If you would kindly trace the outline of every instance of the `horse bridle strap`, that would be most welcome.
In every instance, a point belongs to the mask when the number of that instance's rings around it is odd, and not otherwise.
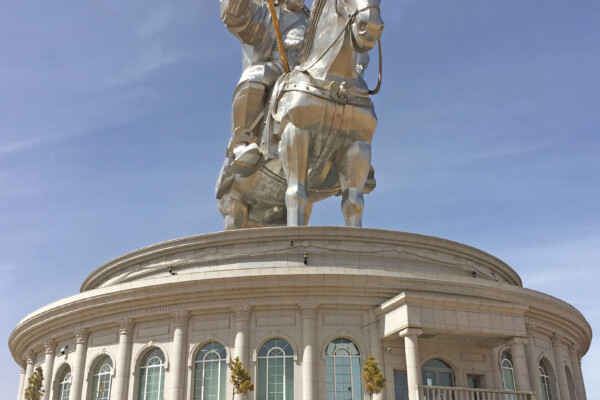
[[[299,65],[296,69],[302,72],[306,72],[317,64],[333,47],[342,36],[343,34],[354,21],[357,15],[362,11],[372,8],[379,9],[380,0],[375,4],[371,4],[366,0],[357,0],[357,8],[353,13],[345,6],[349,16],[346,22],[340,32],[333,41],[321,55],[312,62],[309,66],[302,68]],[[378,41],[379,67],[378,78],[378,82],[375,89],[368,91],[370,95],[377,95],[381,89],[383,70],[381,38]]]

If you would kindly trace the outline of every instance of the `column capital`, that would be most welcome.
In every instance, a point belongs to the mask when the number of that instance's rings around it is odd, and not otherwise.
[[[132,333],[135,326],[135,323],[133,319],[122,319],[119,323],[119,329],[118,331],[119,335],[128,335]]]
[[[423,332],[421,329],[417,328],[407,328],[401,331],[400,330],[399,336],[403,338],[407,337],[408,336],[417,336],[417,337],[423,334]]]
[[[32,350],[28,350],[25,354],[25,360],[26,364],[34,364],[35,362],[36,355]]]
[[[85,329],[80,329],[75,332],[75,340],[76,344],[86,344],[88,340],[90,333]]]
[[[575,358],[579,358],[580,350],[579,346],[576,344],[572,344],[572,345],[568,347],[570,356]]]
[[[236,322],[246,321],[246,322],[250,320],[250,314],[252,310],[252,307],[247,305],[239,305],[237,306],[233,306],[232,309],[235,319]]]
[[[173,321],[174,326],[176,327],[183,328],[187,327],[188,322],[190,318],[190,314],[189,311],[178,311],[171,314]]]
[[[551,337],[551,341],[553,346],[558,346],[562,345],[564,337],[562,334],[558,333],[554,333]]]
[[[44,346],[45,354],[50,355],[54,355],[56,350],[57,343],[54,340],[50,339],[46,339],[44,342]]]
[[[537,328],[538,326],[535,322],[531,321],[525,321],[525,325],[527,334],[528,336],[534,332]]]
[[[316,319],[319,307],[319,304],[315,303],[299,303],[298,306],[300,309],[302,317],[302,319]]]

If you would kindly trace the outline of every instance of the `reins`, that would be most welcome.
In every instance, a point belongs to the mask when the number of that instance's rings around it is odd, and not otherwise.
[[[319,57],[314,60],[311,64],[306,67],[297,67],[298,71],[302,72],[306,72],[317,64],[335,45],[340,39],[344,33],[355,20],[357,15],[365,9],[358,10],[357,8],[348,18],[346,22],[340,32],[333,41],[323,52]],[[379,60],[378,81],[376,87],[372,90],[368,90],[369,95],[374,95],[378,94],[381,88],[382,83],[383,69],[383,62],[381,38],[378,41],[378,52]]]

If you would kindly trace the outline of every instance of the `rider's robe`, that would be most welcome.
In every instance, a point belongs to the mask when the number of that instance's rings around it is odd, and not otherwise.
[[[276,36],[268,4],[263,0],[220,0],[221,18],[227,29],[239,39],[242,44],[242,66],[244,71],[240,79],[240,83],[248,81],[262,82],[269,88],[283,72],[283,67],[277,44]],[[308,21],[308,12],[305,8],[293,13],[281,7],[276,7],[286,54],[291,68],[293,68],[299,51],[302,45]]]

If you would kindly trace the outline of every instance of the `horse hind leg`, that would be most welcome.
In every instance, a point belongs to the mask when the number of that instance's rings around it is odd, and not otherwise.
[[[248,221],[248,208],[239,200],[230,193],[227,193],[219,199],[218,207],[224,219],[224,229],[229,230],[246,228]]]
[[[369,172],[371,157],[371,146],[370,142],[362,141],[356,141],[347,148],[346,152],[339,157],[336,167],[339,177],[340,185],[342,192],[342,200],[341,209],[345,220],[346,226],[361,227],[364,204],[364,187]]]
[[[310,131],[300,129],[288,122],[281,136],[281,140],[279,146],[279,154],[286,177],[287,183],[287,188],[285,196],[285,200],[287,211],[287,226],[296,226],[305,224],[305,210],[308,198],[305,186],[306,182],[308,158],[308,154],[310,142]]]

